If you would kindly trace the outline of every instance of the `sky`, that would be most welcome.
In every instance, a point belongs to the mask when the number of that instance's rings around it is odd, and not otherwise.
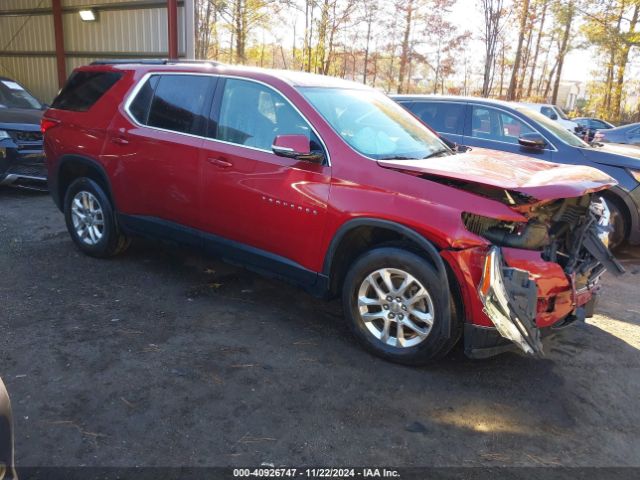
[[[455,22],[462,29],[467,29],[472,32],[474,39],[471,43],[470,47],[473,51],[472,58],[482,59],[484,57],[483,44],[479,39],[484,28],[483,23],[484,23],[478,0],[458,0],[453,7],[449,16],[450,20]],[[569,81],[584,81],[591,77],[591,72],[594,68],[594,63],[592,58],[593,52],[586,50],[580,50],[576,49],[569,51],[566,57],[561,79]]]

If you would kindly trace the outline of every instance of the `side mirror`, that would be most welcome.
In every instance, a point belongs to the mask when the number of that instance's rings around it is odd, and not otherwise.
[[[293,134],[289,135],[278,135],[274,140],[272,146],[272,151],[278,156],[317,163],[322,163],[324,156],[322,153],[311,151],[310,142],[307,136],[300,134]]]
[[[545,140],[540,134],[536,133],[526,133],[519,136],[518,142],[521,146],[525,148],[537,150],[541,150],[545,148],[547,144]]]

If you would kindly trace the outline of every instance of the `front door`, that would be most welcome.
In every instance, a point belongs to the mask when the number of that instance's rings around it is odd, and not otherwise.
[[[463,144],[469,146],[490,149],[524,155],[543,160],[551,160],[553,147],[549,144],[544,150],[535,150],[521,146],[518,141],[520,135],[528,133],[538,133],[529,125],[514,115],[504,110],[488,106],[471,104],[464,136]]]
[[[204,230],[228,240],[257,249],[256,254],[293,267],[299,266],[312,270],[318,269],[313,261],[319,248],[325,223],[330,181],[330,165],[281,157],[274,154],[271,147],[276,136],[288,134],[305,134],[309,139],[313,149],[324,149],[320,141],[308,123],[284,96],[272,88],[261,83],[228,77],[218,89],[212,113],[213,127],[209,132],[210,140],[205,140],[201,156],[203,168],[202,208]]]

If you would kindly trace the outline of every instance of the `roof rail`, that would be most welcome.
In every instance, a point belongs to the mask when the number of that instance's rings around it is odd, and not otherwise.
[[[91,62],[90,65],[116,65],[131,64],[154,65],[184,64],[208,64],[214,66],[220,65],[220,62],[209,60],[184,60],[178,59],[174,60],[166,59],[102,59]]]

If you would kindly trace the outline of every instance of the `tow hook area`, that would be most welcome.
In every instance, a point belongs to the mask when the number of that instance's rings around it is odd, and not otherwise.
[[[525,353],[540,356],[544,354],[539,330],[535,324],[537,301],[537,287],[535,282],[530,279],[527,271],[508,267],[504,264],[500,248],[494,245],[489,251],[486,257],[481,281],[478,290],[485,312],[492,321],[501,335],[518,345]]]

